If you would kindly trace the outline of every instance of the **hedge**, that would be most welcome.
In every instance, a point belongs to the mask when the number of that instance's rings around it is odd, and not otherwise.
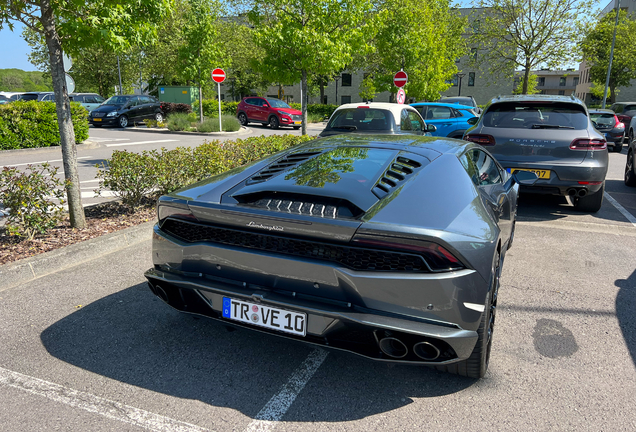
[[[126,206],[135,207],[141,204],[145,195],[152,194],[158,196],[166,194],[196,182],[257,160],[269,155],[316,138],[308,136],[279,135],[254,137],[232,141],[211,141],[194,148],[188,147],[179,147],[172,150],[161,149],[136,153],[125,151],[114,151],[110,159],[96,166],[98,170],[96,178],[100,180],[99,191],[110,190],[120,197]]]
[[[316,114],[322,117],[329,117],[338,106],[336,105],[314,104],[308,104],[307,109],[308,114]],[[204,116],[211,117],[218,117],[218,101],[213,99],[204,99],[202,104]],[[236,116],[237,107],[239,102],[229,102],[221,101],[221,108],[222,114]],[[301,107],[301,103],[290,103],[291,107],[300,111]],[[193,109],[198,112],[199,101],[198,100],[193,103]]]
[[[46,147],[61,145],[56,110],[55,102],[17,101],[8,104],[0,105],[0,150]],[[71,111],[75,134],[75,139],[78,144],[88,139],[88,124],[87,111],[79,103],[71,102]]]

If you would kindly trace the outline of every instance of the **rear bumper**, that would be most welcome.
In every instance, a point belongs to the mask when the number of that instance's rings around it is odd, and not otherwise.
[[[94,125],[105,125],[109,126],[118,124],[117,121],[118,117],[103,117],[100,121],[96,121],[92,118],[89,118],[89,124]]]
[[[154,294],[179,311],[203,315],[230,324],[305,342],[344,350],[377,360],[427,364],[453,363],[469,357],[477,340],[477,330],[483,311],[478,311],[484,303],[489,286],[474,269],[441,274],[385,273],[363,272],[340,268],[330,263],[312,261],[204,243],[183,243],[155,228],[153,239],[153,254],[154,268],[147,271],[145,275]],[[222,314],[222,300],[223,296],[307,314],[307,337],[296,336],[224,318]],[[380,349],[379,341],[387,336],[399,339],[408,347],[408,354],[399,358],[390,357]],[[439,357],[429,361],[415,355],[413,347],[420,342],[429,342],[440,351]]]

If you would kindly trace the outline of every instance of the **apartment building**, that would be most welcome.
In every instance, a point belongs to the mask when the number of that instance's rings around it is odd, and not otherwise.
[[[576,88],[579,84],[580,80],[579,71],[572,69],[554,71],[547,69],[542,69],[540,70],[531,71],[532,74],[537,76],[537,85],[536,89],[542,94],[561,95],[570,95],[575,94]],[[523,79],[524,71],[515,71],[514,87],[516,88],[519,83]]]

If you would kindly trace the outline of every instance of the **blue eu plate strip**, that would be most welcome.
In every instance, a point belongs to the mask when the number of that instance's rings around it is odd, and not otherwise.
[[[231,299],[227,297],[223,297],[223,301],[222,316],[226,318],[231,318],[230,314],[231,304]]]

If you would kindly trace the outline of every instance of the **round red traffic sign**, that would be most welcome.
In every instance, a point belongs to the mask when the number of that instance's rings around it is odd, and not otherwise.
[[[398,71],[394,76],[394,82],[395,86],[402,88],[407,82],[408,78],[407,74],[403,71]]]
[[[226,79],[226,75],[224,71],[219,68],[217,68],[212,71],[212,79],[217,83],[221,83]]]
[[[406,100],[406,96],[405,92],[403,88],[400,88],[397,93],[397,103],[400,104],[404,104],[405,100]]]

